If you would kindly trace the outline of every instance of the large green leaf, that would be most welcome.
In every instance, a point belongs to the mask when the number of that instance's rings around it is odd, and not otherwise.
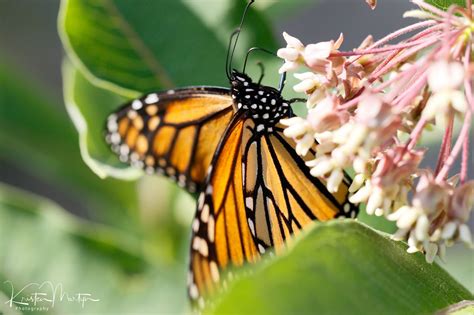
[[[128,314],[151,313],[181,313],[187,310],[185,283],[185,267],[181,261],[167,264],[148,261],[141,253],[141,246],[118,231],[95,224],[83,222],[70,215],[50,201],[0,184],[0,289],[3,293],[2,300],[9,299],[11,295],[10,281],[16,292],[31,283],[42,283],[49,280],[55,287],[62,285],[63,292],[72,295],[79,292],[92,294],[92,298],[101,300],[96,302],[86,302],[84,308],[77,302],[60,301],[60,291],[56,294],[57,304],[50,308],[48,313],[57,314]],[[0,314],[12,312],[8,304],[0,303]],[[39,289],[34,285],[21,294],[25,297]],[[40,292],[46,292],[51,299],[51,292],[44,286]]]
[[[447,10],[449,7],[450,6],[454,4],[459,6],[464,7],[466,6],[466,1],[464,0],[426,0],[426,2],[444,10]]]
[[[75,65],[80,67],[94,84],[111,89],[120,94],[130,97],[136,96],[136,91],[142,92],[187,85],[225,84],[224,64],[228,39],[232,30],[238,24],[246,1],[218,0],[202,2],[194,1],[161,1],[145,0],[139,1],[117,0],[62,0],[59,21],[59,30],[63,44]],[[258,11],[250,10],[246,24],[246,29],[251,30],[242,34],[236,60],[242,60],[243,52],[253,44],[270,49],[275,48],[270,28]]]
[[[114,93],[97,87],[93,85],[69,62],[65,61],[63,65],[64,97],[67,111],[79,134],[79,145],[82,157],[84,161],[99,177],[104,178],[110,175],[117,178],[128,179],[135,179],[144,174],[137,169],[127,168],[125,164],[119,161],[117,157],[111,153],[110,149],[105,142],[105,122],[107,117],[113,110],[117,108],[117,104],[122,104],[125,100]]]
[[[392,241],[368,227],[354,221],[331,221],[327,224],[318,224],[296,243],[289,252],[265,263],[253,271],[250,276],[243,276],[229,287],[229,292],[218,299],[216,308],[208,313],[216,314],[391,314],[429,314],[459,301],[473,299],[472,294],[458,283],[436,264],[427,264],[422,254],[406,254],[406,246],[401,243]]]

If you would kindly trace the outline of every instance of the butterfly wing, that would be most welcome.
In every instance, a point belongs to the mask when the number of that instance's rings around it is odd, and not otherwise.
[[[122,161],[144,169],[148,173],[158,173],[163,174],[175,180],[182,186],[193,192],[201,188],[208,168],[219,141],[233,114],[232,99],[227,88],[198,87],[174,90],[161,93],[152,93],[129,103],[108,117],[106,140]]]
[[[277,126],[258,133],[253,120],[236,114],[217,151],[212,164],[212,169],[206,183],[206,189],[201,193],[195,218],[193,222],[193,236],[191,242],[191,253],[190,272],[188,280],[189,294],[193,302],[202,304],[206,295],[215,290],[217,284],[223,277],[222,271],[229,266],[240,266],[246,262],[254,262],[269,248],[274,247],[278,251],[290,235],[298,232],[314,220],[324,221],[340,216],[351,216],[357,208],[347,204],[349,182],[345,181],[337,194],[333,195],[327,191],[323,182],[311,176],[302,158],[295,153],[294,148],[295,144],[283,136],[283,129]]]
[[[242,158],[242,138],[246,121],[238,112],[226,132],[220,144],[212,163],[212,168],[206,183],[206,188],[201,194],[198,200],[198,207],[195,218],[192,224],[193,233],[191,244],[190,271],[188,281],[189,295],[193,302],[203,304],[203,296],[215,290],[216,284],[221,278],[221,270],[229,265],[240,266],[246,261],[255,261],[259,255],[248,225],[243,201]]]
[[[336,194],[329,193],[324,182],[310,175],[308,168],[302,158],[296,154],[294,141],[285,137],[281,126],[275,126],[273,131],[260,136],[256,136],[253,124],[249,123],[247,127],[247,133],[244,137],[245,148],[243,152],[244,194],[248,223],[253,237],[261,253],[272,247],[278,252],[285,242],[292,234],[296,234],[314,220],[325,221],[341,216],[354,217],[359,209],[348,201],[350,181],[346,178]],[[306,159],[314,158],[313,154],[309,153]]]

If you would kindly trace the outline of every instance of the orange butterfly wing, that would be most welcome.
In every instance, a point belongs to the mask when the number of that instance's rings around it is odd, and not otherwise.
[[[341,216],[354,218],[359,208],[348,201],[350,181],[347,177],[336,194],[331,194],[327,190],[324,182],[310,175],[304,159],[297,155],[294,149],[295,143],[283,135],[283,129],[276,125],[273,131],[253,139],[249,136],[246,147],[243,153],[244,159],[244,194],[247,216],[252,235],[261,253],[272,247],[278,252],[290,236],[299,232],[313,221],[326,221]],[[255,130],[252,123],[247,128],[249,134],[254,134]],[[305,159],[315,158],[313,154],[309,153]]]
[[[191,193],[201,189],[208,168],[219,141],[233,114],[232,100],[228,89],[203,87],[201,88],[187,88],[161,93],[153,93],[128,103],[108,118],[106,140],[122,161],[127,162],[134,166],[143,168],[147,173],[156,173],[163,174],[178,182],[179,186],[186,187]]]
[[[324,183],[310,175],[303,159],[294,152],[294,143],[283,136],[281,127],[276,126],[261,133],[257,132],[253,120],[237,113],[218,148],[206,184],[206,189],[200,194],[196,215],[193,222],[193,236],[191,242],[191,258],[188,282],[189,295],[194,303],[203,304],[206,296],[216,290],[218,282],[223,278],[223,270],[232,266],[238,267],[247,262],[256,262],[267,249],[274,247],[278,252],[289,237],[303,229],[314,220],[324,221],[340,216],[354,216],[358,208],[347,203],[349,181],[345,181],[337,194],[333,195],[326,190]]]
[[[198,207],[195,218],[192,224],[193,234],[191,242],[191,253],[190,272],[188,280],[189,294],[193,302],[204,303],[202,295],[214,291],[216,284],[221,278],[221,269],[229,265],[240,266],[247,261],[255,261],[259,255],[248,225],[243,201],[242,158],[242,139],[245,122],[238,113],[226,132],[213,160],[205,191],[202,192],[198,200]]]

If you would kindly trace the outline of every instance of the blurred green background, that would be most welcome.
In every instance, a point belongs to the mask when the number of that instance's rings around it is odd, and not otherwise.
[[[224,70],[226,47],[229,34],[238,23],[245,1],[220,0],[184,1],[79,0],[61,1],[51,0],[0,0],[0,287],[0,314],[46,313],[42,310],[23,310],[8,307],[11,292],[10,281],[17,291],[29,283],[51,281],[69,293],[86,292],[101,301],[85,303],[63,302],[46,311],[52,314],[129,314],[184,313],[189,311],[185,288],[191,220],[195,209],[195,200],[162,177],[146,176],[126,168],[108,151],[101,137],[106,116],[125,100],[145,92],[183,85],[227,85]],[[273,50],[283,45],[280,34],[284,30],[308,43],[335,38],[343,31],[345,37],[344,49],[356,47],[370,32],[376,38],[409,23],[400,17],[410,6],[407,1],[381,1],[378,9],[372,13],[362,1],[257,1],[248,18],[236,58],[237,65],[241,64],[245,51],[253,45]],[[449,262],[440,265],[472,292],[474,288],[473,254],[461,246],[448,251]],[[256,61],[262,60],[266,67],[265,84],[276,85],[278,81],[276,70],[281,61],[257,54],[251,61],[250,74],[256,77]],[[362,214],[360,220],[383,231],[393,231],[393,226]],[[425,140],[427,145],[436,149],[438,136],[434,133]],[[34,288],[21,293],[26,297]],[[64,50],[58,35],[58,24]],[[426,162],[434,163],[435,155]],[[291,96],[291,88],[285,94]]]

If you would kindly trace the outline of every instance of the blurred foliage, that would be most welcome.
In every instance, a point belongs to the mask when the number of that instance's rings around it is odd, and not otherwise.
[[[78,292],[91,294],[99,302],[87,302],[83,310],[80,304],[66,301],[58,302],[51,310],[53,314],[67,314],[90,313],[105,314],[132,313],[181,313],[187,310],[185,283],[186,268],[183,261],[177,261],[170,264],[150,262],[140,252],[140,244],[124,239],[125,234],[109,227],[77,219],[53,203],[37,196],[0,184],[0,259],[2,268],[0,274],[0,289],[9,299],[12,292],[11,287],[4,279],[12,281],[15,292],[29,284],[50,281],[55,285],[62,284],[64,291],[72,295]],[[8,311],[9,306],[1,303],[0,311]],[[33,287],[22,293],[25,295],[39,288]],[[44,287],[39,292],[50,292]]]
[[[90,293],[101,301],[87,304],[84,309],[74,303],[60,303],[48,312],[52,314],[88,313],[132,314],[143,313],[182,313],[189,312],[185,289],[191,219],[195,208],[193,198],[165,178],[148,176],[138,177],[142,173],[124,167],[108,149],[103,140],[103,129],[107,115],[128,99],[148,91],[186,85],[227,85],[224,66],[229,34],[238,25],[246,0],[194,1],[62,0],[58,23],[59,31],[66,53],[63,69],[65,110],[44,92],[40,82],[31,82],[14,67],[0,63],[0,160],[15,165],[39,181],[68,192],[81,203],[81,209],[65,209],[37,195],[0,184],[0,310],[6,314],[14,312],[3,302],[9,300],[10,286],[3,280],[10,280],[17,290],[31,282],[51,281],[56,284],[61,283],[66,291]],[[289,253],[257,266],[254,281],[248,278],[236,283],[218,306],[218,310],[234,312],[251,304],[265,314],[301,302],[302,310],[327,309],[330,302],[340,307],[332,298],[350,297],[354,310],[358,299],[369,305],[396,295],[415,297],[425,291],[435,301],[431,311],[471,296],[436,265],[426,265],[421,257],[404,253],[402,244],[394,243],[358,223],[337,223],[318,226],[299,240]],[[302,7],[308,0],[283,3],[276,1],[269,5],[252,7],[237,49],[234,66],[241,67],[247,49],[253,45],[273,50],[277,47],[269,21]],[[456,248],[459,254],[445,267],[458,279],[472,290],[474,285],[465,275],[472,275],[472,253]],[[252,77],[260,73],[255,61],[263,60],[266,67],[265,84],[278,85],[277,67],[282,63],[272,56],[257,53],[251,57],[248,69]],[[384,231],[393,231],[394,226],[382,219],[362,214],[358,220]],[[384,267],[404,276],[399,280],[389,278]],[[408,290],[402,295],[398,289],[402,278]],[[284,284],[291,294],[283,296],[278,286]],[[70,212],[81,212],[86,219],[73,216]],[[370,279],[374,275],[381,283]],[[27,296],[31,289],[21,294]]]

